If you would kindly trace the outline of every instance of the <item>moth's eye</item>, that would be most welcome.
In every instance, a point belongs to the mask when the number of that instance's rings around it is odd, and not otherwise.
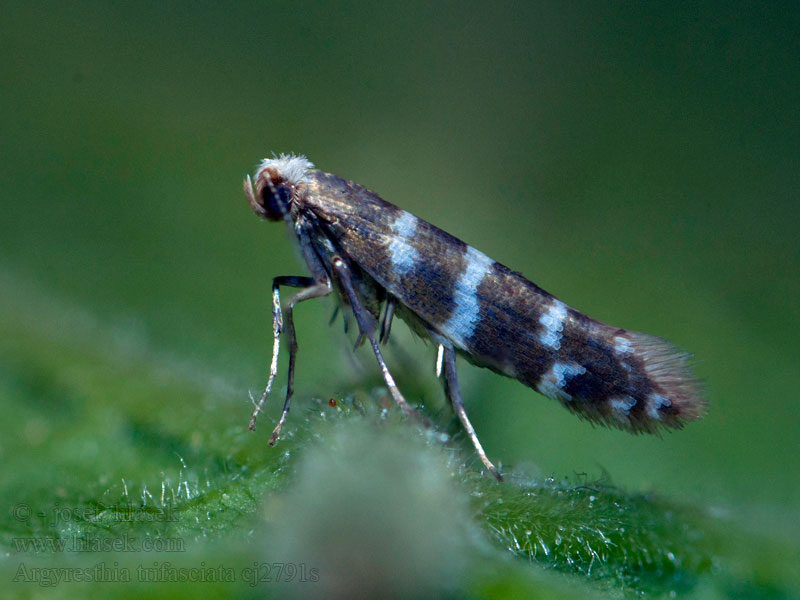
[[[268,185],[263,188],[262,193],[262,205],[265,211],[265,218],[272,220],[280,220],[289,210],[289,206],[291,199],[291,189],[285,185]]]

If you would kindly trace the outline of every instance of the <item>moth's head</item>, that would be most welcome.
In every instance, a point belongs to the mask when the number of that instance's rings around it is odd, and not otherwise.
[[[282,154],[276,158],[263,160],[255,174],[255,184],[248,174],[244,182],[244,190],[252,208],[256,214],[268,220],[275,221],[284,219],[289,213],[291,205],[299,187],[309,182],[308,172],[315,166],[303,156],[287,155]]]

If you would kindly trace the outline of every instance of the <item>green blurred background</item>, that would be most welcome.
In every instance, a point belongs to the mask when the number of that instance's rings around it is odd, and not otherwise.
[[[270,348],[269,282],[276,275],[305,274],[281,225],[258,222],[241,193],[241,180],[261,158],[282,152],[304,153],[319,167],[352,179],[514,268],[576,308],[616,325],[660,335],[695,353],[697,374],[707,383],[711,408],[705,419],[659,439],[594,428],[512,380],[461,364],[466,407],[491,458],[537,477],[609,474],[617,485],[739,512],[758,528],[788,537],[798,534],[800,490],[798,455],[800,235],[800,11],[794,3],[609,4],[539,3],[111,3],[78,1],[69,3],[5,3],[0,29],[0,191],[0,346],[4,386],[0,391],[1,489],[7,499],[60,451],[43,441],[57,434],[63,446],[80,445],[78,471],[90,473],[102,463],[111,482],[125,475],[113,466],[144,462],[134,449],[117,457],[114,443],[91,442],[93,429],[60,429],[62,403],[46,393],[14,396],[10,382],[24,379],[31,389],[69,362],[54,346],[81,353],[103,344],[122,363],[147,357],[169,378],[178,374],[215,394],[176,401],[157,397],[149,407],[109,397],[93,427],[125,420],[139,410],[168,430],[173,419],[191,419],[201,431],[247,426],[249,393],[263,385]],[[298,308],[297,416],[309,398],[335,396],[363,384],[380,385],[372,358],[360,350],[361,368],[353,368],[340,324],[325,327],[333,306],[328,301]],[[424,402],[441,423],[448,420],[432,370],[434,352],[397,324],[393,338],[412,358],[397,373],[412,402]],[[266,423],[251,447],[265,453]]]

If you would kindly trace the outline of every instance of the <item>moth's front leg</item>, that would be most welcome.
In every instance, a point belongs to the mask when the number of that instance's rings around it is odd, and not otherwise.
[[[329,278],[319,281],[309,277],[287,276],[282,276],[274,278],[272,288],[273,320],[273,352],[268,381],[264,391],[254,410],[250,423],[250,430],[255,429],[255,422],[270,392],[276,376],[281,335],[284,331],[284,321],[281,307],[280,286],[304,288],[290,298],[286,311],[286,326],[285,331],[289,337],[289,366],[287,392],[281,417],[270,438],[269,445],[273,446],[276,442],[281,429],[285,422],[290,408],[290,403],[293,392],[293,380],[297,345],[293,319],[293,310],[295,305],[305,300],[324,296],[330,293],[332,289]]]

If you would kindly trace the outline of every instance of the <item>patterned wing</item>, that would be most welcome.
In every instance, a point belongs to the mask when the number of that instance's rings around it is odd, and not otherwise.
[[[444,231],[387,202],[365,188],[334,175],[313,170],[309,194],[304,203],[347,255],[410,311],[459,349],[469,360],[515,378],[547,396],[561,401],[567,408],[591,420],[635,431],[653,431],[660,426],[680,427],[684,421],[701,416],[704,406],[701,393],[687,366],[687,357],[659,338],[603,324],[566,305],[520,275]]]

